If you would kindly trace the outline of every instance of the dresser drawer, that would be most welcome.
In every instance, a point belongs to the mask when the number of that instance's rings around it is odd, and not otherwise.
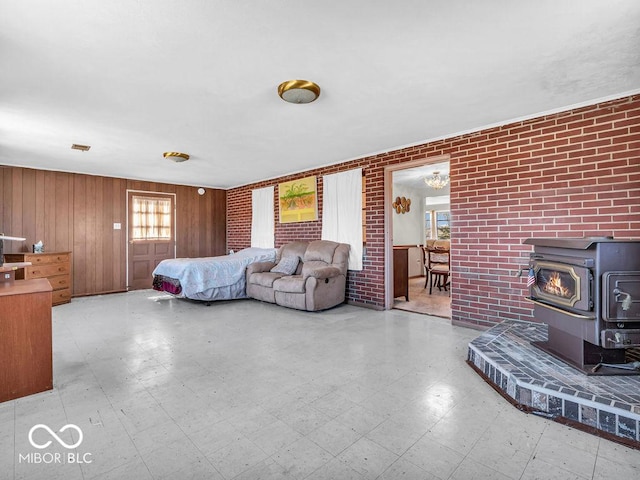
[[[42,254],[24,254],[24,261],[31,262],[33,266],[49,264],[66,263],[70,262],[70,253],[52,253],[50,254],[44,253]]]
[[[36,266],[38,265],[33,265],[25,268],[26,276],[27,279],[44,278],[52,276],[63,275],[68,275],[70,272],[70,266],[69,262],[64,264],[55,264],[47,265],[47,264]]]
[[[54,291],[67,288],[70,288],[70,276],[66,274],[63,275],[48,277],[48,279]]]
[[[69,303],[71,299],[71,292],[70,288],[59,290],[54,290],[52,293],[52,304],[53,306],[65,303]]]

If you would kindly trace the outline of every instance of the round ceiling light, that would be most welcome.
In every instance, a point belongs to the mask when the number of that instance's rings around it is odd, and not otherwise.
[[[281,98],[289,103],[304,104],[313,102],[320,96],[320,88],[316,83],[305,80],[290,80],[282,83],[278,86],[278,93]]]
[[[185,153],[175,152],[164,152],[163,155],[164,157],[177,163],[183,162],[187,160],[189,160],[190,156],[189,155]]]

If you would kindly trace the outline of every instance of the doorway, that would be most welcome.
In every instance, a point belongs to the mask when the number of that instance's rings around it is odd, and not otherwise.
[[[450,289],[433,287],[430,292],[426,274],[424,246],[438,239],[438,245],[449,244],[450,229],[449,192],[449,184],[435,188],[425,183],[425,178],[432,177],[434,172],[439,172],[441,176],[449,176],[449,156],[445,155],[385,168],[385,222],[387,226],[385,244],[387,269],[385,269],[386,299],[386,309],[394,308],[419,313],[451,318],[451,302]],[[410,204],[410,211],[397,210],[393,205],[398,201]],[[398,290],[399,275],[406,276],[406,290]]]
[[[128,244],[127,255],[127,286],[129,290],[147,289],[152,287],[152,273],[156,266],[164,259],[175,258],[176,247],[175,240],[175,194],[127,190],[127,201],[128,218],[127,227]]]

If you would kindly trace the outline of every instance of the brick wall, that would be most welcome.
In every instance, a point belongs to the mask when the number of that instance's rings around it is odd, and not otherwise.
[[[322,175],[362,167],[366,176],[367,253],[362,272],[348,272],[348,301],[380,308],[384,306],[384,167],[410,161],[433,158],[445,154],[450,155],[452,235],[452,318],[454,322],[490,326],[506,318],[531,320],[531,306],[523,300],[525,279],[513,276],[518,267],[526,264],[531,247],[521,244],[528,237],[574,237],[611,235],[622,238],[640,238],[640,94],[608,102],[407,148],[229,190],[227,198],[227,235],[229,248],[238,249],[250,246],[251,189],[312,175],[318,175],[318,196],[320,215],[322,207]],[[295,224],[276,224],[276,247],[295,239],[320,239],[321,221]]]

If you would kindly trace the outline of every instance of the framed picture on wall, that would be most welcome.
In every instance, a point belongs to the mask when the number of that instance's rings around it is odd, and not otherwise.
[[[278,184],[279,215],[280,223],[293,223],[298,222],[313,221],[318,219],[317,210],[317,180],[315,175],[282,183]]]

